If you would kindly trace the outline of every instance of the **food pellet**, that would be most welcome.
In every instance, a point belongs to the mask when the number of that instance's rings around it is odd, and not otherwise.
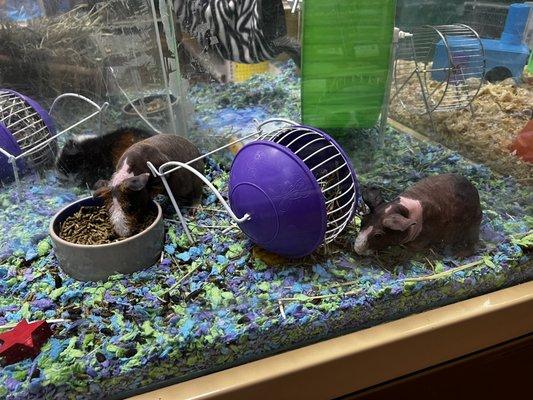
[[[108,211],[103,207],[88,206],[80,208],[76,213],[69,217],[60,225],[59,236],[68,242],[85,245],[98,245],[116,242],[122,240],[114,231],[109,218]],[[154,221],[154,213],[149,213],[139,225],[134,228],[132,236],[146,229]]]

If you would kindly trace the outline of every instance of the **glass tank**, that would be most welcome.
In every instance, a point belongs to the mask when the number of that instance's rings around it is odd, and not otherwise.
[[[126,397],[158,385],[174,383],[531,280],[532,214],[532,3],[417,0],[304,0],[0,0],[0,353],[0,398],[17,399]],[[34,331],[33,344],[21,350],[13,341],[27,338]]]
[[[399,20],[401,28],[415,36],[400,40],[398,44],[394,71],[398,78],[393,86],[393,93],[401,88],[401,93],[394,94],[391,103],[391,116],[396,120],[459,152],[473,161],[484,164],[502,175],[510,175],[522,182],[531,183],[531,139],[526,139],[531,128],[529,122],[532,118],[530,53],[532,45],[531,30],[530,4],[510,1],[486,2],[457,1],[428,5],[430,17],[426,19],[416,12],[402,18],[415,3],[402,5]],[[426,23],[433,26],[453,24],[451,31],[442,31],[431,38],[419,28]],[[402,77],[408,76],[417,69],[412,63],[416,59],[422,83],[413,78],[402,88]],[[424,95],[428,96],[429,106],[422,105]],[[469,32],[461,31],[462,24],[469,26]],[[478,38],[467,42],[464,35]],[[453,60],[444,62],[445,53]]]

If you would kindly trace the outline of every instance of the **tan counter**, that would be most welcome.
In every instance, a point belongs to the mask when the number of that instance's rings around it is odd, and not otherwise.
[[[133,400],[200,400],[262,400],[329,399],[354,392],[506,341],[533,332],[533,281],[523,284],[374,327],[222,371],[131,398]]]

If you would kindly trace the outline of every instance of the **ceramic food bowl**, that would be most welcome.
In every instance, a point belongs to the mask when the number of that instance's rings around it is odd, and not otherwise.
[[[77,201],[64,208],[55,215],[50,222],[49,229],[56,255],[64,272],[78,280],[85,281],[95,281],[104,280],[116,273],[129,274],[150,267],[159,259],[164,245],[164,227],[161,207],[154,200],[153,208],[156,213],[156,218],[144,231],[123,240],[107,244],[97,245],[86,245],[71,243],[59,237],[60,224],[75,213],[83,206],[102,206],[101,200],[88,197]]]

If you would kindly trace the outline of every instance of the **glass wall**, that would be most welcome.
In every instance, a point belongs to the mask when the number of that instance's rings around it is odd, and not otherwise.
[[[531,166],[528,162],[527,150],[518,138],[532,117],[531,86],[531,69],[529,59],[531,43],[530,35],[529,7],[521,2],[511,6],[511,2],[460,2],[435,2],[427,5],[429,18],[422,14],[408,12],[410,5],[406,2],[399,2],[398,25],[408,32],[413,32],[415,50],[411,48],[413,39],[409,38],[399,41],[395,72],[399,76],[392,88],[400,88],[402,77],[415,71],[415,65],[406,65],[407,60],[414,58],[413,51],[429,51],[419,55],[419,71],[393,100],[391,104],[391,112],[394,119],[458,151],[474,161],[488,165],[500,174],[511,175],[520,180],[531,183]],[[416,30],[423,24],[439,25],[452,24],[467,24],[480,39],[476,44],[472,41],[461,43],[456,38],[460,33],[459,28],[453,31],[434,32],[437,36],[427,37],[428,33]],[[438,95],[439,99],[429,99],[431,113],[427,113],[423,101],[424,96]],[[440,33],[451,40],[445,44],[436,38]],[[451,63],[441,63],[445,53],[453,59]],[[418,82],[417,75],[422,75],[423,82]],[[422,107],[413,107],[413,103],[419,103]],[[439,68],[447,71],[436,72]],[[438,100],[444,100],[439,106]]]
[[[326,1],[207,0],[0,0],[0,344],[0,399],[125,397],[151,386],[181,381],[531,280],[532,207],[531,176],[532,127],[531,12],[525,3],[461,1],[330,0]],[[31,349],[31,358],[12,351],[3,338],[25,325],[22,321],[41,322],[42,342]]]
[[[56,97],[65,93],[80,94],[101,105],[105,102],[110,103],[106,112],[83,127],[100,134],[125,124],[144,126],[152,129],[183,133],[185,129],[184,115],[180,110],[183,105],[177,62],[174,54],[162,43],[166,43],[162,20],[154,15],[150,1],[41,1],[13,1],[7,0],[3,2],[1,34],[2,40],[0,73],[3,87],[12,89],[32,98],[48,109]],[[54,118],[63,129],[73,124],[82,116],[92,109],[81,101],[69,101],[66,107],[62,100],[54,110]]]

